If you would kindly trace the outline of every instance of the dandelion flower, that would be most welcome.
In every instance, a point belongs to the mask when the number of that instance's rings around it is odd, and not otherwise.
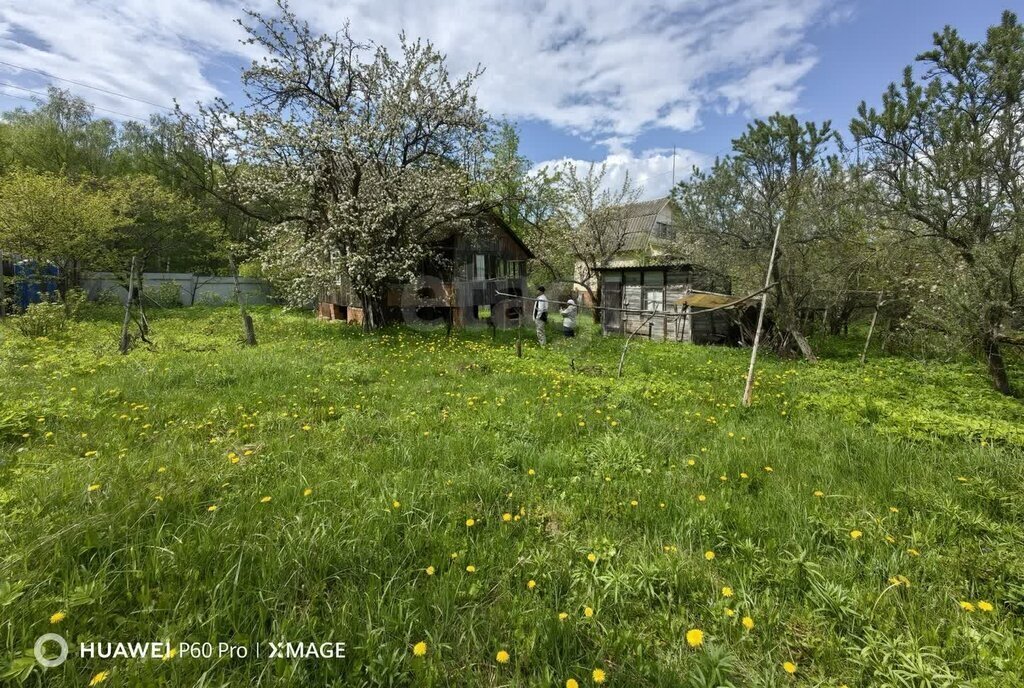
[[[563,621],[567,619],[569,615],[565,612],[560,612],[558,615],[559,621]]]
[[[95,686],[105,681],[109,678],[110,674],[109,670],[104,670],[94,675],[90,681],[88,686]]]
[[[97,483],[98,484],[92,484],[88,486],[87,491],[89,492],[93,492],[98,490],[101,488],[101,484]]]
[[[420,641],[414,645],[413,650],[414,656],[418,657],[422,657],[426,655],[427,651],[427,645],[424,641]]]
[[[434,566],[430,565],[431,566],[426,567],[425,571],[428,576],[432,576],[434,575],[436,570]]]
[[[849,534],[850,538],[856,540],[861,538],[863,534],[860,530],[853,529],[855,530],[851,530]]]
[[[701,494],[697,496],[697,500],[700,502],[705,502],[706,500],[706,496],[703,494]]]
[[[530,591],[531,590],[535,589],[537,584],[535,580],[532,579],[527,582],[527,587]]]
[[[531,468],[527,472],[529,476],[533,476],[536,474],[535,470]]]
[[[965,612],[975,612],[975,606],[971,602],[967,601],[960,601],[959,604]]]
[[[512,514],[511,514],[507,512],[502,515],[502,520],[507,523],[508,522],[512,521]]]
[[[735,615],[735,611],[730,608],[726,608],[725,607],[724,612],[726,616],[731,618]]]
[[[604,683],[606,676],[605,672],[599,668],[595,668],[592,673],[592,679],[594,683],[599,684]]]
[[[692,648],[696,648],[702,645],[704,641],[704,634],[702,630],[698,629],[691,629],[686,632],[685,638],[688,645]]]
[[[983,612],[992,612],[994,609],[993,605],[989,602],[984,600],[977,601],[977,608]]]
[[[62,611],[58,611],[50,616],[49,621],[50,624],[56,624],[62,622],[66,617],[66,612]]]
[[[590,607],[589,606],[584,608],[584,616],[588,618],[592,618],[594,614],[594,610]]]
[[[785,661],[782,666],[785,672],[789,674],[795,674],[797,670],[797,665],[794,663],[789,661]]]
[[[753,619],[749,616],[744,616],[741,622],[744,628],[749,631],[753,629],[755,625]]]
[[[168,661],[172,659],[177,656],[178,652],[178,648],[173,647],[162,657],[162,661]]]
[[[466,567],[466,571],[471,574],[476,572],[477,568],[473,565],[467,565]]]
[[[472,527],[475,525],[475,521],[473,518],[470,518],[466,519],[465,524],[468,527]]]
[[[217,505],[210,505],[207,509],[208,512],[213,512],[217,510]]]
[[[508,652],[504,650],[499,650],[496,655],[496,660],[498,663],[505,664],[509,662],[510,656]]]
[[[311,488],[305,488],[303,491],[303,496],[306,497],[312,495],[313,491]]]
[[[597,559],[597,557],[595,553],[592,552],[587,554],[587,560],[591,563],[596,563]]]
[[[708,561],[712,561],[715,557],[716,556],[714,551],[710,550],[709,550],[704,553],[704,558]]]
[[[820,490],[815,490],[812,495],[819,498],[824,496],[824,492]]]
[[[917,549],[913,548],[909,548],[908,547],[907,552],[910,556],[916,557],[920,556],[920,552]]]
[[[765,466],[764,469],[765,472],[771,473],[774,471],[773,467],[769,466]]]
[[[565,688],[579,688],[578,682],[572,678],[568,678],[565,684]]]
[[[265,496],[260,499],[261,504],[262,503],[268,503],[272,500],[272,496]]]
[[[728,586],[724,586],[721,591],[723,597],[730,598],[728,597],[733,597],[734,593],[733,589]]]
[[[392,505],[393,509],[397,509],[401,507],[401,503],[397,500],[393,500]]]

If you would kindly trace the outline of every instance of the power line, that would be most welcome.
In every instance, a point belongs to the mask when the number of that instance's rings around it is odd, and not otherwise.
[[[122,93],[91,85],[74,80],[62,77],[37,69],[22,66],[12,63],[0,60],[0,64],[15,68],[16,69],[36,73],[52,79],[55,79],[114,96],[135,101],[172,112],[172,108],[139,98]]]
[[[92,108],[120,116],[126,118],[136,120],[142,122],[147,122],[147,120],[135,116],[94,105],[90,105]],[[0,82],[0,86],[21,90],[42,97],[48,97],[48,94],[35,90],[5,82]]]

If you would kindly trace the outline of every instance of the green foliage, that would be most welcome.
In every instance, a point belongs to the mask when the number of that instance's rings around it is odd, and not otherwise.
[[[15,326],[24,336],[34,338],[54,335],[64,330],[68,320],[65,306],[58,302],[39,302],[30,304],[22,315],[15,317]]]
[[[120,357],[115,348],[120,309],[91,307],[58,341],[0,338],[0,635],[0,671],[28,672],[27,684],[82,685],[101,670],[123,685],[450,685],[587,685],[595,667],[607,671],[607,685],[763,686],[1018,685],[1024,680],[1024,567],[1021,562],[1024,472],[1021,407],[983,385],[983,372],[965,363],[923,365],[895,358],[828,360],[815,366],[764,357],[752,407],[738,406],[747,351],[635,342],[625,378],[613,378],[621,341],[595,336],[514,355],[514,334],[386,331],[372,335],[300,314],[253,308],[261,343],[257,350],[238,346],[236,308],[153,311],[153,346]],[[50,629],[70,639],[166,638],[175,642],[346,641],[345,661],[73,660],[45,673],[20,661],[40,634]],[[690,628],[704,631],[704,645],[690,649],[684,638]],[[842,409],[870,400],[873,421]],[[428,644],[425,658],[412,656],[418,641]],[[494,661],[499,649],[511,653],[508,665]]]
[[[181,300],[181,285],[174,281],[161,283],[157,288],[146,288],[145,293],[146,297],[151,300],[159,306],[165,308],[170,308],[181,307],[183,304]]]

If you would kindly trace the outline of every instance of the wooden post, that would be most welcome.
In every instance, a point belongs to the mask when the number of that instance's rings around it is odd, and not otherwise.
[[[238,277],[238,272],[234,262],[233,256],[229,256],[229,264],[232,272],[234,285],[234,296],[239,308],[245,335],[244,341],[246,346],[255,346],[257,343],[255,334],[253,321],[251,317],[245,310]]]
[[[866,356],[876,322],[880,307],[883,303],[883,292],[879,291],[875,307],[862,353],[860,360],[861,365],[866,365]]]
[[[128,330],[131,317],[131,306],[134,294],[135,260],[134,255],[131,262],[125,309],[119,346],[119,350],[122,355],[127,354],[130,344],[130,336]]]
[[[3,252],[0,250],[0,318],[6,317],[6,286],[3,268]]]
[[[520,296],[520,310],[518,314],[517,325],[517,333],[516,346],[515,344],[517,358],[522,358],[522,323],[525,316],[525,300]]]
[[[743,406],[749,407],[751,403],[756,361],[760,340],[769,287],[771,283],[777,247],[781,230],[781,220],[777,225],[766,275],[765,289],[761,296],[758,318],[749,366],[742,401]]]

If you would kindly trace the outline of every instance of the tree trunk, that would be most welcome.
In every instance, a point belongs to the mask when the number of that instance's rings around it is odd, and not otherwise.
[[[1005,364],[996,336],[992,330],[988,330],[983,336],[982,343],[990,378],[993,386],[996,390],[1005,395],[1012,395],[1013,391],[1009,381]]]
[[[374,294],[364,293],[356,293],[362,304],[363,310],[363,331],[368,332],[379,329],[383,326],[384,322],[383,297]]]

